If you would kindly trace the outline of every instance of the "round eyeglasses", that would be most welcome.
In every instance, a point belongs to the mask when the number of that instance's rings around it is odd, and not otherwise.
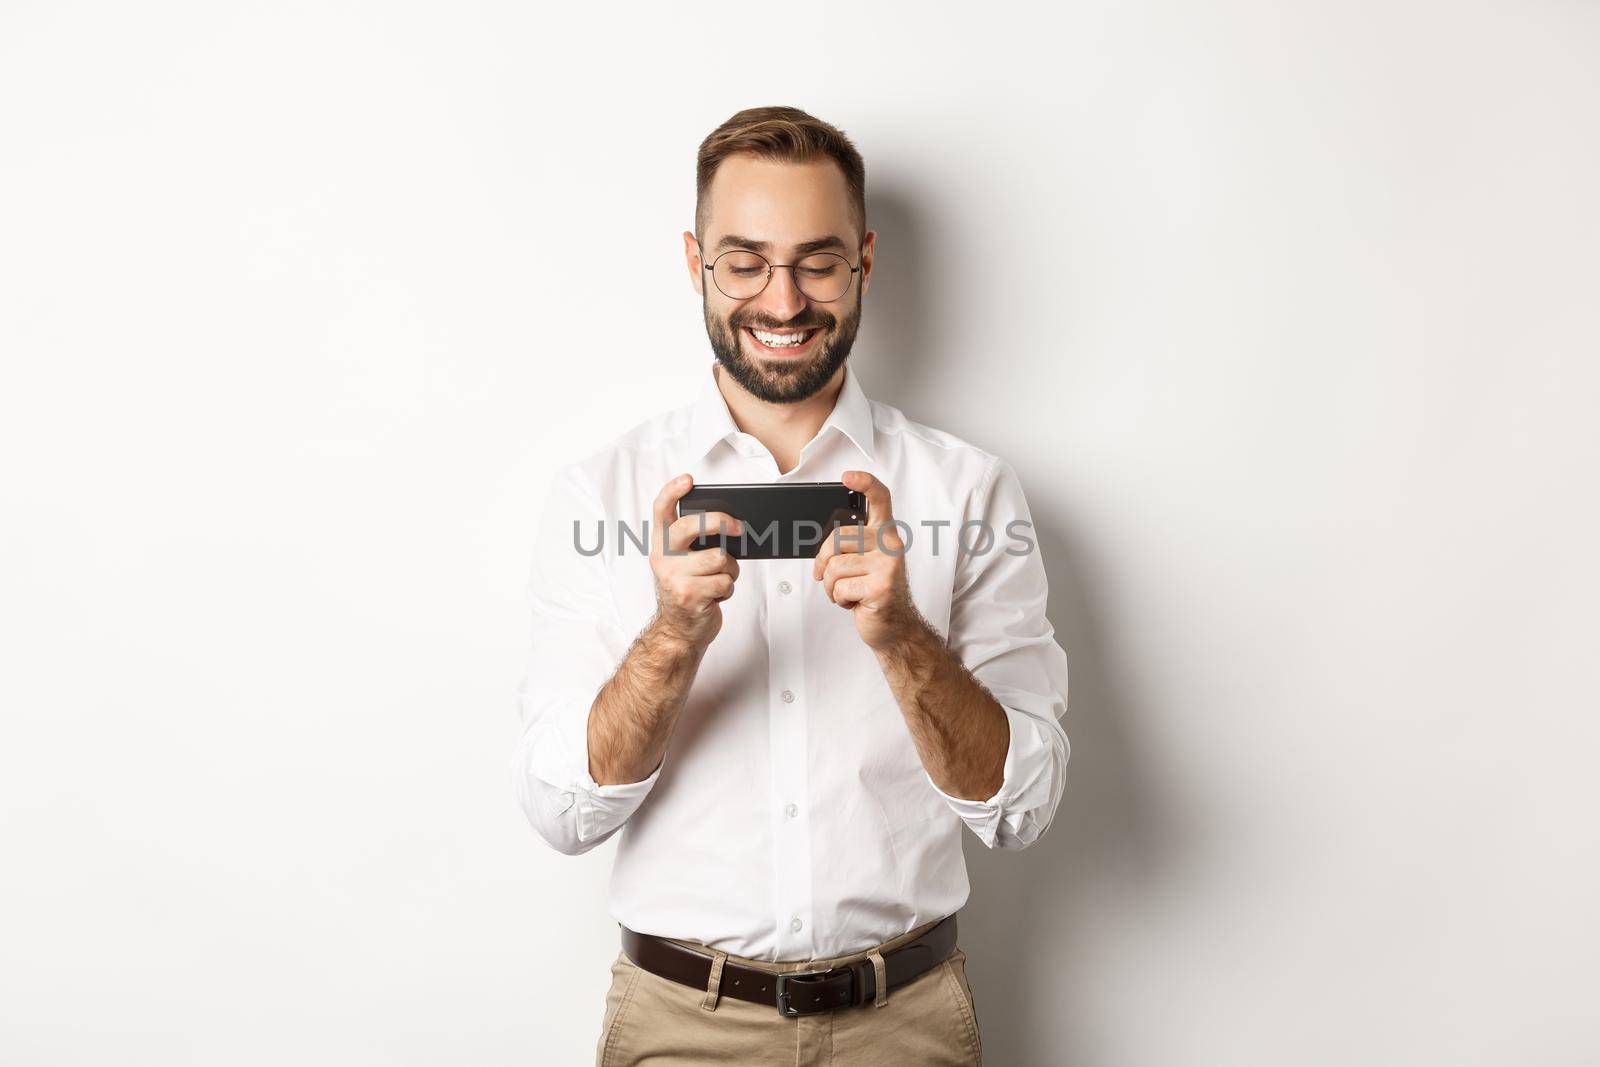
[[[860,266],[851,266],[845,257],[832,252],[817,252],[804,257],[794,264],[773,264],[755,252],[739,249],[731,249],[720,254],[712,263],[704,265],[703,269],[711,274],[716,287],[723,295],[736,300],[753,299],[765,290],[776,268],[790,268],[796,288],[810,300],[825,303],[841,299],[848,291]]]

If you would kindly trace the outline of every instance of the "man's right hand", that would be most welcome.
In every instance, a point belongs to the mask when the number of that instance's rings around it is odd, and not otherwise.
[[[684,473],[666,484],[655,499],[651,538],[651,565],[655,581],[657,601],[657,624],[676,637],[701,650],[708,646],[719,631],[723,619],[719,603],[732,595],[739,572],[738,561],[722,547],[690,551],[688,546],[701,536],[722,533],[736,535],[743,531],[739,520],[723,512],[704,512],[675,517],[679,499],[694,485],[691,476]]]

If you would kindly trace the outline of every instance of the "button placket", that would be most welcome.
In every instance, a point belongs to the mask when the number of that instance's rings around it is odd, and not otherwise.
[[[809,920],[813,910],[811,842],[807,820],[801,817],[810,796],[808,775],[809,727],[805,704],[807,662],[802,626],[803,598],[792,594],[809,560],[773,561],[767,583],[769,678],[769,726],[772,793],[770,801],[775,842],[774,903],[778,922],[779,958],[803,958],[814,954]]]

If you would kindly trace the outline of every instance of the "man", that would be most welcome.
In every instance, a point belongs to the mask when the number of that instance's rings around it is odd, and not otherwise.
[[[953,918],[970,891],[960,843],[963,824],[991,848],[1023,848],[1043,834],[1061,797],[1069,744],[1058,721],[1066,706],[1067,661],[1045,616],[1046,578],[1016,474],[999,458],[865,397],[847,364],[873,268],[875,234],[867,229],[862,158],[841,131],[793,107],[742,110],[700,145],[695,230],[683,235],[689,278],[700,296],[714,359],[695,401],[640,424],[600,452],[559,470],[546,504],[532,578],[533,652],[521,696],[525,727],[512,768],[520,801],[538,833],[562,853],[581,854],[622,830],[610,887],[610,912],[622,928],[596,1059],[608,1064],[981,1064],[981,1043]],[[676,503],[694,483],[840,481],[866,495],[867,523],[826,540],[813,560],[738,560],[721,548],[687,551],[703,529],[734,535],[742,526],[728,514],[676,517]]]

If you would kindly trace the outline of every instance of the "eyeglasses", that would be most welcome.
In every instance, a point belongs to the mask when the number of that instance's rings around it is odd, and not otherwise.
[[[732,249],[721,253],[712,263],[703,265],[703,269],[711,274],[716,288],[729,299],[746,300],[758,296],[769,284],[773,271],[780,268],[790,269],[796,288],[810,300],[825,303],[841,299],[848,291],[860,266],[851,266],[843,256],[829,252],[812,253],[791,265],[771,263],[759,254],[748,250]]]

